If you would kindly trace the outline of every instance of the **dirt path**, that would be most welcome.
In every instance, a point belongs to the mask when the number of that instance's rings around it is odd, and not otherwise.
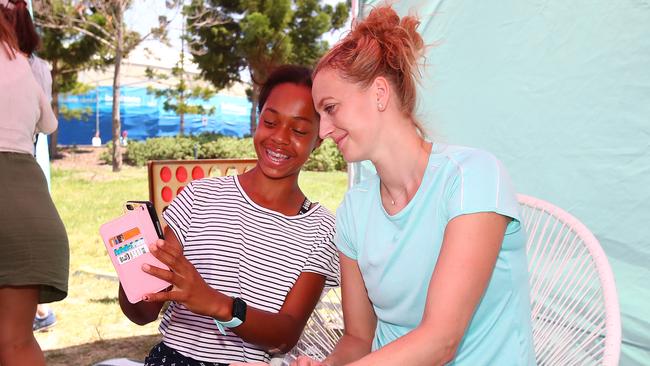
[[[66,147],[60,148],[59,152],[61,156],[53,160],[52,161],[52,166],[62,168],[74,168],[81,169],[105,165],[100,160],[100,155],[107,149],[104,147],[79,146],[75,147]]]

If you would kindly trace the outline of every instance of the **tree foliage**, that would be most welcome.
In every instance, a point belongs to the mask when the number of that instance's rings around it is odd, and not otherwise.
[[[192,0],[183,8],[186,16],[190,43],[190,50],[204,77],[220,89],[242,81],[241,74],[248,69],[252,83],[249,95],[253,103],[251,118],[251,133],[255,128],[258,87],[266,78],[270,70],[283,63],[292,63],[312,66],[330,46],[322,37],[326,32],[342,28],[348,18],[348,5],[340,2],[334,7],[328,4],[321,4],[320,0]]]
[[[181,35],[182,42],[179,60],[169,73],[163,73],[156,71],[149,66],[146,70],[146,75],[150,80],[165,81],[170,81],[174,82],[168,88],[156,88],[149,86],[147,89],[148,93],[164,99],[163,107],[165,111],[171,111],[179,116],[179,135],[184,135],[185,119],[186,114],[214,115],[216,108],[213,106],[205,106],[200,100],[207,102],[215,93],[213,88],[202,86],[196,83],[192,86],[190,84],[189,76],[185,68],[185,59],[186,55],[185,48],[185,31]]]
[[[49,20],[40,12],[35,14],[35,20],[41,36],[41,46],[38,52],[38,56],[49,61],[51,66],[52,88],[52,106],[56,115],[60,114],[67,118],[86,118],[90,113],[90,109],[72,109],[64,107],[59,108],[59,93],[85,93],[89,87],[78,82],[78,72],[93,67],[100,67],[106,65],[110,60],[106,58],[106,53],[102,45],[95,37],[66,26],[69,21],[59,22],[57,27],[43,27],[38,25]],[[75,8],[60,0],[53,0],[52,5],[56,11],[66,14],[66,19],[80,17]],[[57,131],[51,135],[50,156],[54,158],[57,154]],[[98,24],[107,23],[102,14],[92,14]],[[87,28],[85,32],[96,33],[95,29]],[[52,23],[58,18],[51,18]]]
[[[189,114],[212,115],[215,113],[215,107],[206,105],[200,102],[201,99],[206,102],[216,94],[212,88],[198,85],[190,86],[187,79],[187,74],[180,61],[171,71],[169,75],[155,71],[151,68],[147,68],[146,72],[148,79],[163,80],[171,80],[175,83],[166,88],[156,88],[151,86],[147,87],[147,92],[154,95],[159,98],[164,98],[163,106],[164,110],[173,112],[179,116],[179,135],[184,135],[184,115]]]
[[[143,36],[127,29],[124,20],[125,11],[132,5],[133,0],[33,0],[35,13],[39,14],[38,25],[45,28],[75,31],[91,37],[103,47],[108,60],[114,66],[113,80],[112,135],[113,147],[114,145],[112,160],[113,171],[121,171],[122,157],[118,142],[121,134],[120,107],[120,71],[123,58],[142,41],[150,36],[164,39],[169,22],[165,16],[159,16],[159,26],[155,27],[147,34]],[[174,7],[180,5],[180,0],[166,0],[168,7]],[[70,16],[69,9],[75,14]]]

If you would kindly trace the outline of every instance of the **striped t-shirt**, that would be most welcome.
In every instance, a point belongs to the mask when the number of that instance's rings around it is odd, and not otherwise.
[[[327,287],[339,286],[339,272],[337,250],[333,242],[335,227],[335,217],[325,208],[315,203],[307,213],[294,216],[287,216],[260,206],[251,200],[243,190],[236,175],[192,181],[174,200],[163,216],[184,247],[184,254],[210,286],[229,296],[241,297],[251,307],[270,312],[279,312],[288,293],[303,271],[325,275]],[[160,327],[164,343],[184,355],[197,360],[221,363],[259,361],[269,361],[270,355],[262,348],[244,341],[229,329],[223,337],[211,317],[193,314],[181,304],[172,302],[164,314]]]

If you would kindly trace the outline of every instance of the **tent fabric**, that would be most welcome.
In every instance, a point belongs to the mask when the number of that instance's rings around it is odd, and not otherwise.
[[[650,365],[650,212],[650,2],[629,0],[513,1],[488,2],[412,0],[395,2],[393,6],[400,14],[417,14],[421,20],[420,30],[429,45],[420,93],[418,117],[425,125],[431,140],[484,148],[496,154],[508,169],[519,192],[538,197],[561,207],[577,217],[593,232],[604,248],[614,272],[622,314],[623,334],[621,365]],[[359,6],[361,16],[380,2],[362,1]]]
[[[174,136],[179,133],[180,119],[174,112],[164,110],[163,106],[164,100],[148,93],[146,88],[136,87],[122,87],[120,91],[121,98],[120,109],[122,131],[127,131],[128,138],[134,140],[142,140],[150,137],[163,136]],[[59,143],[65,145],[81,144],[85,145],[90,144],[92,138],[95,134],[97,111],[99,115],[99,130],[102,141],[106,142],[111,140],[112,134],[112,86],[98,88],[82,95],[68,95],[61,98],[60,105],[69,109],[81,109],[91,112],[82,119],[66,119],[59,115]],[[246,97],[222,95],[217,94],[206,102],[200,102],[207,107],[214,106],[216,112],[212,115],[201,115],[189,114],[185,115],[185,133],[195,135],[204,132],[214,132],[229,136],[243,137],[250,134],[250,117],[251,104]]]

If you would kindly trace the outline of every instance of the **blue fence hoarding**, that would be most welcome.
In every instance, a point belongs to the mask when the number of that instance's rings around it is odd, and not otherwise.
[[[58,142],[62,145],[88,145],[95,134],[98,119],[100,137],[103,142],[111,141],[112,131],[112,86],[101,86],[85,94],[60,96],[60,106],[70,109],[82,109],[90,113],[84,114],[83,119],[66,119],[59,115],[59,133]],[[167,136],[173,136],[179,134],[180,118],[173,112],[164,110],[163,105],[164,101],[154,95],[148,94],[146,88],[138,87],[122,87],[120,109],[122,131],[126,131],[130,140],[142,140],[150,137]],[[205,107],[215,106],[215,113],[211,115],[185,115],[185,134],[198,134],[204,132],[213,132],[231,136],[241,137],[250,134],[250,114],[251,104],[246,97],[222,95],[216,95],[206,102],[200,101]]]

